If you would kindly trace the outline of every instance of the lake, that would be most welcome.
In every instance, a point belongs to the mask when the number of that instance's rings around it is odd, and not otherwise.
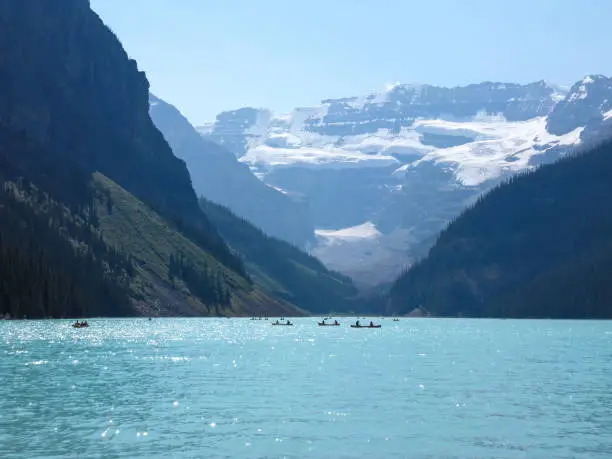
[[[293,319],[295,327],[272,327],[271,322],[242,319],[91,319],[89,329],[72,329],[70,321],[0,321],[0,457],[5,458],[66,457],[141,458],[276,458],[612,458],[612,322],[585,321],[429,319],[375,320],[384,326],[380,329],[350,329],[347,319],[340,319],[342,327],[317,327],[316,318]]]

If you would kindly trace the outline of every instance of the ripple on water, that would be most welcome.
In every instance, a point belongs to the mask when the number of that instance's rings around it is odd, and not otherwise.
[[[609,322],[454,320],[403,320],[378,330],[318,329],[315,319],[295,319],[295,327],[272,327],[265,321],[197,319],[109,320],[92,319],[90,329],[73,330],[69,321],[0,321],[0,450],[8,457],[244,457],[405,457],[407,451],[417,451],[425,457],[535,457],[608,458],[612,449],[612,358],[611,326]]]

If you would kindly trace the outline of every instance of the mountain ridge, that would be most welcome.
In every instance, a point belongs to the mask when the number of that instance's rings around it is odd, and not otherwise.
[[[233,155],[223,148],[202,139],[188,121],[176,108],[156,97],[151,95],[151,114],[154,122],[165,137],[176,155],[186,161],[196,190],[201,190],[200,206],[233,251],[241,258],[249,275],[258,286],[272,295],[311,312],[328,312],[330,307],[338,311],[362,309],[365,303],[357,298],[357,292],[351,280],[337,273],[330,271],[317,259],[300,250],[299,245],[309,241],[306,234],[302,234],[301,244],[281,240],[274,236],[275,231],[270,231],[270,224],[280,226],[284,220],[294,223],[297,218],[293,208],[279,207],[274,199],[284,195],[266,185],[254,176],[246,166],[239,163]],[[244,212],[239,217],[234,209],[237,205]],[[261,195],[261,188],[272,195]],[[260,188],[252,188],[253,183]]]
[[[172,105],[151,94],[150,99],[150,112],[152,120],[168,142],[176,156],[185,161],[191,177],[193,186],[197,194],[227,207],[235,213],[255,224],[270,235],[281,238],[300,247],[305,247],[314,240],[314,226],[310,220],[308,203],[273,188],[256,178],[247,166],[241,163],[226,149],[201,137],[185,117]]]
[[[555,163],[515,176],[483,196],[449,225],[440,235],[428,254],[398,278],[391,288],[385,312],[403,314],[421,306],[439,316],[542,318],[612,318],[612,289],[608,280],[612,269],[612,214],[608,204],[612,195],[612,183],[609,179],[612,168],[612,141],[608,140],[595,147],[570,155]]]
[[[388,91],[356,97],[327,99],[319,106],[295,109],[288,114],[276,115],[265,109],[244,108],[219,114],[215,123],[198,128],[201,135],[228,148],[268,185],[305,196],[309,200],[317,235],[317,243],[310,249],[330,268],[340,270],[360,282],[377,283],[393,277],[427,248],[427,241],[483,193],[514,174],[554,161],[576,148],[604,138],[612,129],[612,121],[604,116],[602,102],[612,95],[609,77],[587,77],[568,89],[542,81],[524,84],[486,82],[452,88],[423,85],[393,85]],[[367,241],[331,240],[327,235],[369,223],[374,225],[379,234],[375,248],[359,250]],[[584,98],[571,97],[588,78],[593,80]]]
[[[6,221],[0,232],[30,224],[35,228],[20,245],[6,236],[2,249],[20,270],[9,278],[22,279],[22,285],[6,285],[4,306],[12,316],[45,316],[129,314],[236,315],[273,313],[304,315],[304,311],[265,292],[250,279],[239,256],[229,248],[200,207],[184,162],[177,158],[149,116],[148,81],[135,62],[128,57],[119,40],[91,9],[87,0],[67,0],[60,3],[41,0],[22,2],[0,1],[0,40],[10,44],[0,63],[0,82],[5,90],[0,95],[0,178],[5,191],[3,198],[8,210],[2,216]],[[36,244],[36,234],[45,240],[57,240],[58,249]],[[30,264],[41,272],[41,282],[26,273],[31,273]],[[60,286],[66,286],[68,299],[63,303]],[[82,273],[89,273],[90,280],[84,282]],[[92,290],[78,288],[79,282]]]

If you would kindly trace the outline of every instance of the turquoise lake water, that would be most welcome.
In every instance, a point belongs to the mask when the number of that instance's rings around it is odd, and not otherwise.
[[[273,327],[269,321],[215,319],[91,320],[89,329],[72,329],[69,321],[0,321],[0,458],[68,457],[139,458],[266,458],[612,458],[612,322],[419,319],[381,320],[382,329],[350,329],[345,319],[340,327],[317,327],[315,318],[295,319],[295,327]]]

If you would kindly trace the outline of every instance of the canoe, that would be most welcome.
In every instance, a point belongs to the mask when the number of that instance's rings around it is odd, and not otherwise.
[[[281,323],[273,323],[270,325],[277,326],[292,326],[295,324],[289,323],[291,324]]]
[[[349,326],[352,328],[381,328],[381,326],[380,324],[371,326],[369,325],[356,325],[354,324]]]
[[[340,326],[339,322],[338,324],[332,323],[331,323],[318,323],[319,326]]]

